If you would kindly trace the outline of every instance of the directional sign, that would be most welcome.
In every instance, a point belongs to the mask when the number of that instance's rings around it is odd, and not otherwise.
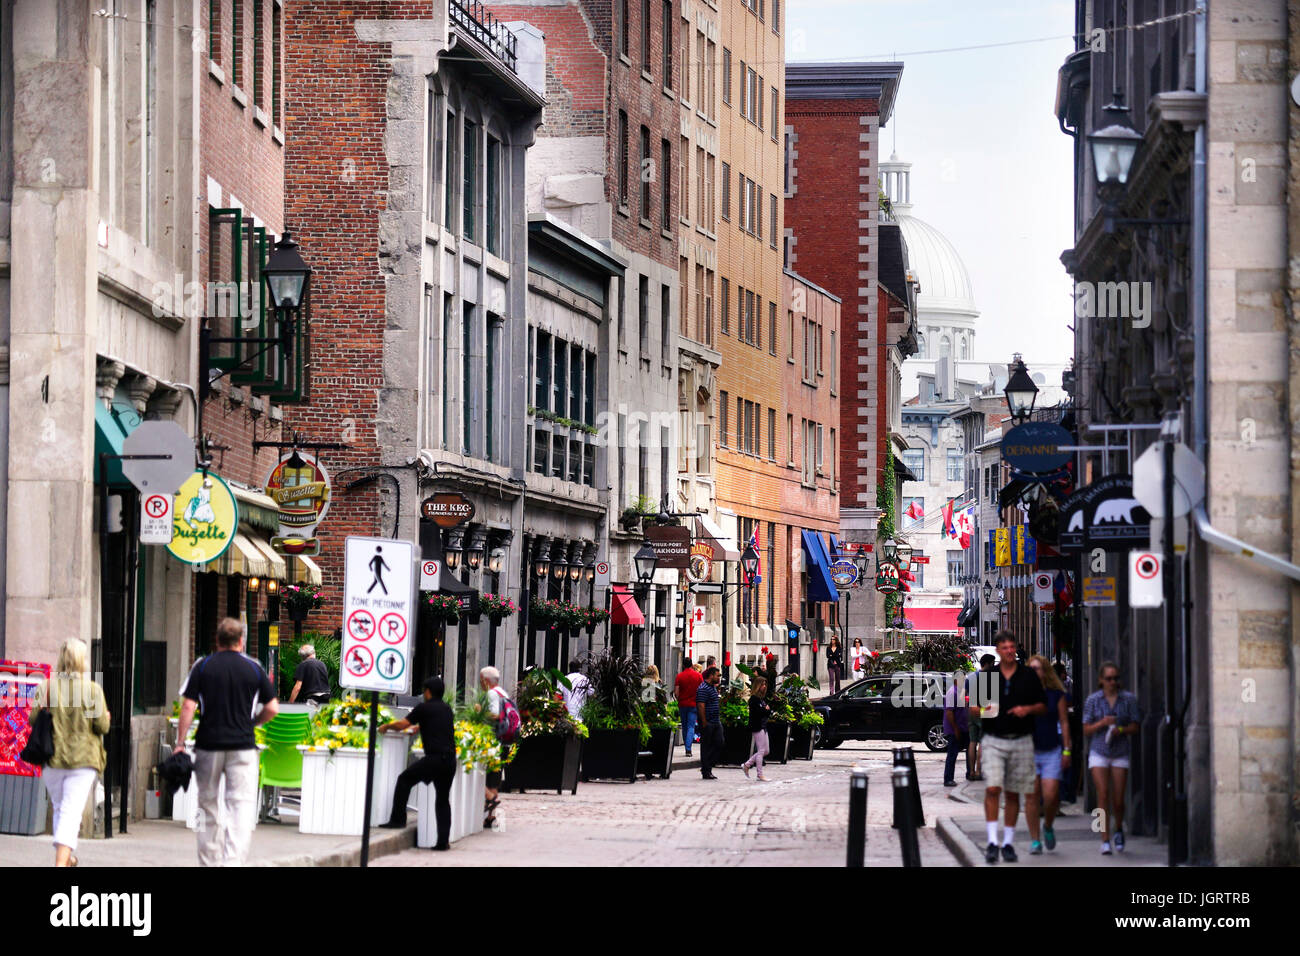
[[[724,591],[724,585],[719,582],[702,582],[691,586],[692,591],[699,594],[722,594]]]
[[[436,560],[427,559],[420,562],[420,582],[419,587],[421,591],[439,591],[441,584],[441,563]]]
[[[140,499],[141,514],[140,519],[140,543],[145,544],[170,544],[173,536],[173,496],[165,493],[143,494]]]
[[[1153,608],[1163,605],[1163,589],[1161,575],[1162,561],[1160,555],[1146,550],[1139,549],[1129,552],[1129,606],[1136,608]]]
[[[595,586],[599,588],[607,588],[610,583],[610,567],[607,561],[600,561],[595,564]]]
[[[344,687],[402,694],[409,694],[411,683],[410,671],[412,622],[415,609],[415,551],[411,541],[350,536],[345,541],[342,662],[340,682]]]
[[[123,455],[166,456],[161,458],[123,459],[121,465],[123,474],[142,493],[174,494],[195,470],[195,458],[194,441],[180,425],[170,421],[144,421],[123,441]]]
[[[694,625],[702,625],[705,623],[706,615],[705,608],[702,606],[695,606],[692,611],[692,621]]]

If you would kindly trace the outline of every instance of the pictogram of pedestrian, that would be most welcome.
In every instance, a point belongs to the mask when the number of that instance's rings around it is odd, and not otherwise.
[[[385,596],[389,593],[382,577],[383,570],[391,570],[382,557],[382,546],[376,546],[374,555],[368,565],[373,575],[372,583],[365,593],[369,594],[373,590],[375,586],[379,586]]]

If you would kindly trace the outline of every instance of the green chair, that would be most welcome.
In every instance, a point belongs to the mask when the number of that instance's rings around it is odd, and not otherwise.
[[[265,797],[267,788],[271,791],[260,816],[261,820],[278,822],[283,789],[300,789],[302,785],[302,753],[297,750],[298,746],[309,742],[311,735],[308,714],[279,714],[263,727],[266,748],[260,753],[259,770],[261,792]]]

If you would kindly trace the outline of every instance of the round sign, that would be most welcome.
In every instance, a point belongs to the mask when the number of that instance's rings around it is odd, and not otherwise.
[[[192,564],[205,564],[222,556],[229,547],[237,531],[239,518],[238,505],[230,489],[220,477],[214,474],[195,470],[177,491],[173,519],[173,538],[165,548],[179,560]]]
[[[1059,450],[1060,446],[1070,446],[1073,442],[1070,433],[1059,425],[1047,422],[1026,422],[1009,430],[1001,442],[1002,457],[1017,470],[1032,474],[1052,472],[1066,465],[1073,456],[1072,452]]]
[[[330,499],[330,483],[328,475],[321,464],[312,456],[295,451],[275,465],[264,482],[267,494],[280,505],[279,519],[281,536],[312,537],[316,525],[323,520],[328,510]]]
[[[833,562],[830,566],[830,574],[835,587],[839,590],[846,590],[856,586],[859,576],[859,572],[855,562],[845,559],[841,559]]]
[[[162,495],[153,494],[147,497],[144,504],[145,513],[152,518],[161,518],[168,512],[168,500]]]
[[[356,609],[349,617],[347,621],[347,627],[349,635],[356,640],[366,641],[372,637],[375,631],[375,621],[373,615],[365,609]]]
[[[598,562],[595,566],[595,571],[597,575],[607,575],[609,572],[609,565],[605,562]]]
[[[1159,558],[1155,554],[1145,553],[1140,555],[1136,558],[1134,566],[1137,576],[1144,580],[1149,580],[1153,579],[1158,575],[1160,566]]]
[[[390,644],[398,644],[405,640],[407,629],[407,624],[405,619],[402,615],[395,612],[391,612],[384,615],[379,621],[379,633],[384,642]]]
[[[379,675],[388,680],[396,680],[405,671],[405,659],[398,651],[392,648],[388,648],[380,652],[376,664]]]
[[[374,665],[373,657],[369,649],[363,646],[354,646],[349,649],[345,659],[345,666],[349,673],[356,677],[364,677],[370,672]]]
[[[1053,584],[1053,576],[1047,573],[1038,573],[1035,578],[1035,587],[1041,590],[1046,590],[1052,588]]]
[[[422,562],[422,574],[428,576],[434,576],[438,574],[438,565],[437,561],[431,560]]]

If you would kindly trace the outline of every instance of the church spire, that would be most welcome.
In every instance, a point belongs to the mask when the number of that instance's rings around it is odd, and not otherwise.
[[[911,215],[912,206],[910,188],[910,179],[911,163],[899,160],[895,151],[888,161],[880,163],[880,187],[889,200],[895,217]]]

